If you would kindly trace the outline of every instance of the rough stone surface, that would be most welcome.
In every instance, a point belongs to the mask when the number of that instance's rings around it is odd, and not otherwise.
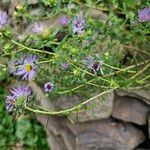
[[[143,133],[132,125],[128,123],[122,123],[113,121],[109,119],[104,119],[100,121],[92,121],[84,123],[79,123],[73,124],[69,122],[68,122],[66,118],[60,117],[50,118],[48,122],[48,124],[47,121],[48,118],[45,116],[38,116],[38,120],[45,126],[47,124],[47,128],[45,129],[47,130],[48,142],[50,146],[51,150],[104,150],[132,150],[138,146],[138,145],[144,141],[145,137]]]
[[[113,102],[114,97],[114,93],[113,92],[109,94],[99,98],[97,98],[86,105],[87,110],[86,108],[84,111],[83,111],[79,113],[74,113],[69,116],[71,120],[72,119],[75,122],[83,122],[91,120],[96,120],[106,118],[110,116],[112,112]]]
[[[28,0],[28,3],[32,5],[38,4],[40,2],[37,0]]]
[[[142,125],[146,124],[148,116],[148,112],[150,111],[150,106],[147,105],[143,102],[138,100],[138,99],[132,97],[122,96],[124,97],[120,96],[116,96],[116,97],[114,101],[113,114],[112,112],[113,117],[129,122],[132,122],[137,124]]]
[[[139,143],[143,142],[145,138],[143,133],[130,124],[126,123],[125,124],[119,123],[106,119],[106,120],[97,121],[95,122],[81,123],[73,125],[73,124],[68,125],[71,131],[75,134],[76,138],[76,145],[77,145],[76,149],[79,150],[93,150],[97,149],[117,150],[133,150]]]
[[[129,96],[138,98],[142,100],[148,104],[150,105],[150,89],[135,89],[133,90],[125,91],[121,90],[117,90],[116,93],[117,95],[124,96]]]
[[[47,126],[46,131],[48,137],[47,139],[51,150],[75,150],[76,148],[75,144],[74,140],[75,142],[75,137],[71,131],[67,128],[65,124],[66,120],[64,117],[54,117],[48,118],[48,117],[43,115],[39,115],[38,117],[37,115],[37,119],[45,126]]]
[[[97,19],[102,19],[100,20],[106,22],[108,18],[108,15],[104,13],[101,11],[94,9],[92,9],[92,8],[88,10],[88,13],[86,7],[85,10],[88,14],[90,16],[93,18],[99,20]]]

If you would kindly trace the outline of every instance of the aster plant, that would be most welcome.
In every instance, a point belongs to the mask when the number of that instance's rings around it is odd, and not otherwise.
[[[29,97],[31,94],[31,89],[26,86],[18,86],[10,90],[10,95],[6,97],[6,110],[10,112],[23,107],[30,111],[51,115],[58,114],[68,114],[73,111],[79,111],[84,107],[81,107],[95,98],[108,93],[119,88],[123,90],[141,86],[148,86],[149,74],[148,75],[149,63],[149,48],[147,43],[149,42],[149,32],[150,10],[146,3],[134,4],[135,8],[128,3],[125,2],[123,6],[115,0],[116,5],[114,5],[114,1],[108,1],[109,5],[102,1],[101,1],[96,4],[91,1],[92,5],[85,2],[61,2],[54,5],[49,5],[41,2],[39,7],[45,8],[38,17],[31,14],[26,4],[16,9],[15,14],[20,17],[16,19],[21,27],[23,19],[31,23],[32,27],[31,32],[20,35],[23,31],[17,34],[13,26],[8,26],[8,28],[0,31],[0,44],[1,48],[0,53],[0,57],[9,62],[1,61],[0,62],[0,82],[8,82],[16,80],[24,83],[31,84],[35,95],[41,93],[35,92],[41,90],[43,95],[48,97],[51,100],[58,100],[61,95],[69,96],[80,95],[83,97],[80,104],[73,107],[62,110],[52,111],[46,110],[39,105],[36,100],[32,103],[28,104]],[[6,12],[0,10],[0,28],[2,28],[8,23],[8,16]],[[96,16],[94,10],[91,14],[91,8],[97,8],[97,11],[101,10]],[[3,78],[1,80],[1,75],[7,75],[9,79]],[[92,97],[95,92],[100,92],[97,96]],[[79,3],[83,4],[84,9],[81,9]],[[40,89],[36,88],[36,91],[34,84],[41,88]],[[52,25],[47,23],[49,22],[55,23]],[[111,11],[109,6],[112,6]],[[50,10],[48,6],[52,7]]]
[[[11,112],[15,110],[15,109],[19,109],[24,107],[29,100],[29,96],[31,95],[31,89],[27,86],[19,86],[12,88],[10,91],[11,95],[6,97],[6,110],[9,112]]]
[[[18,64],[15,71],[14,71],[16,76],[17,75],[18,75],[22,77],[22,79],[29,80],[31,80],[36,77],[37,73],[37,67],[36,63],[37,61],[37,57],[34,55],[30,55],[32,56],[25,56],[23,59],[22,63]]]

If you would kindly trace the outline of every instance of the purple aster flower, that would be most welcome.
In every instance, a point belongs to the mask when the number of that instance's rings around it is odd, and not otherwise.
[[[34,55],[30,56],[26,56],[24,59],[23,64],[18,66],[17,68],[16,75],[21,75],[22,77],[22,79],[30,80],[34,78],[35,76],[36,78],[37,72],[37,64],[36,66],[37,57]]]
[[[92,58],[91,56],[87,58],[83,61],[83,62],[86,67],[91,70],[92,70],[92,72],[96,74],[98,71],[101,71],[102,75],[103,73],[101,68],[102,66],[102,61],[96,61],[93,56]]]
[[[68,27],[67,26],[69,22],[69,21],[68,17],[63,15],[64,16],[61,16],[59,20],[60,24],[64,27]]]
[[[17,86],[19,87],[12,88],[10,91],[14,98],[18,98],[22,96],[26,97],[30,95],[31,93],[31,89],[27,86]]]
[[[82,34],[84,32],[85,20],[83,17],[83,14],[81,13],[77,15],[74,19],[72,23],[73,33]]]
[[[69,64],[67,63],[61,63],[61,67],[63,70],[67,70],[69,68]]]
[[[138,20],[141,22],[145,22],[150,21],[150,7],[146,7],[144,8],[140,10],[139,9],[138,16]]]
[[[8,21],[8,16],[6,12],[0,10],[0,28],[2,28]]]
[[[37,34],[40,35],[44,33],[47,29],[47,25],[45,23],[41,22],[37,23],[36,22],[33,26],[32,31]]]
[[[6,109],[7,111],[12,112],[14,108],[18,106],[22,106],[24,103],[28,101],[28,96],[31,95],[31,89],[27,86],[19,86],[17,87],[16,87],[10,90],[11,94],[11,96],[7,96],[6,99]]]
[[[54,86],[54,84],[50,82],[49,82],[45,84],[44,87],[44,91],[47,92],[51,92],[53,90]]]

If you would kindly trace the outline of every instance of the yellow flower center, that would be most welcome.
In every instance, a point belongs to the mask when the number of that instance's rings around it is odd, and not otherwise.
[[[32,70],[32,66],[30,64],[26,64],[25,69],[26,72],[30,72]]]
[[[46,39],[50,36],[51,32],[49,29],[44,29],[46,30],[42,33],[41,37],[42,35],[42,39]]]

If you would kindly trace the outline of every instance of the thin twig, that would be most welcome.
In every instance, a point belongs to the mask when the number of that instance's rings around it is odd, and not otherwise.
[[[117,88],[113,88],[115,89],[111,89],[103,92],[85,101],[80,103],[80,104],[77,105],[71,108],[63,110],[57,111],[47,111],[39,110],[26,106],[25,109],[26,109],[33,112],[43,114],[52,115],[56,115],[63,114],[74,111],[80,108],[84,105],[97,98],[98,97],[102,96],[103,95],[111,92]]]
[[[12,44],[13,42],[14,44],[19,46],[25,49],[35,52],[48,54],[52,55],[56,55],[56,53],[55,53],[44,51],[38,49],[34,49],[26,46],[13,40],[11,40]]]
[[[148,63],[145,67],[141,69],[138,73],[131,77],[130,79],[134,79],[135,78],[145,71],[146,69],[150,67],[150,63]]]

